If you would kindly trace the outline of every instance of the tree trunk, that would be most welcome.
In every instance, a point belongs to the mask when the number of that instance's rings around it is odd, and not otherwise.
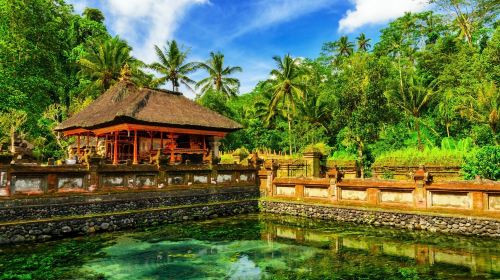
[[[10,150],[13,156],[15,153],[15,129],[12,127],[10,131],[11,145],[11,146]]]
[[[365,179],[364,178],[364,169],[363,152],[363,146],[362,142],[359,142],[358,145],[358,161],[360,173],[361,178]]]
[[[290,155],[292,155],[292,141],[291,128],[291,124],[290,109],[290,105],[288,102],[287,107],[287,118],[288,122],[289,138],[289,147]]]
[[[415,119],[415,127],[417,132],[418,148],[421,152],[423,149],[421,141],[421,135],[420,130],[419,119],[417,116]]]
[[[400,92],[402,97],[403,95],[403,86],[404,88],[403,83],[402,73],[401,64],[401,58],[399,53],[398,58],[398,69],[400,81]]]
[[[446,127],[447,135],[448,139],[450,137],[450,133],[449,130],[450,124],[448,123],[446,123]]]

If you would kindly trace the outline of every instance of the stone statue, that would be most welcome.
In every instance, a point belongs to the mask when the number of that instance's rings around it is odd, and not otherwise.
[[[94,156],[94,153],[92,149],[90,148],[86,148],[84,152],[84,154],[81,159],[82,163],[83,163],[89,167],[90,165],[90,158]]]
[[[67,149],[68,155],[68,159],[72,160],[75,159],[75,154],[74,150],[70,145]]]
[[[151,154],[150,157],[149,163],[151,164],[155,163],[154,164],[158,166],[160,165],[160,161],[161,155],[162,154],[161,149],[157,149],[157,151],[155,155]]]
[[[14,158],[17,159],[32,158],[32,151],[34,147],[32,144],[25,140],[17,133],[15,133],[13,139],[12,147],[11,148],[11,152]]]
[[[106,156],[106,149],[105,144],[103,140],[99,140],[97,146],[97,155],[103,158]]]

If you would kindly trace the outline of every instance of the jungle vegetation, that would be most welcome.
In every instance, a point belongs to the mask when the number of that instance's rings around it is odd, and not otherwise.
[[[352,37],[343,36],[337,41],[325,42],[317,57],[297,58],[290,54],[278,54],[274,57],[275,65],[267,80],[259,82],[251,92],[239,93],[239,81],[233,74],[245,70],[237,66],[226,66],[223,54],[216,50],[207,50],[207,60],[203,62],[191,61],[188,48],[171,41],[156,47],[157,62],[147,65],[131,55],[131,48],[126,41],[110,35],[104,24],[104,14],[97,9],[88,8],[80,15],[74,13],[73,7],[62,0],[0,0],[0,147],[7,148],[13,131],[19,133],[35,145],[35,153],[41,161],[51,157],[62,157],[70,139],[63,139],[51,131],[56,124],[82,109],[119,79],[121,69],[127,64],[132,70],[133,80],[141,86],[164,87],[177,90],[181,83],[197,92],[197,102],[241,123],[245,128],[227,137],[223,144],[224,150],[235,150],[241,147],[251,150],[262,148],[290,153],[299,153],[315,145],[326,147],[330,156],[340,155],[355,159],[367,168],[373,163],[384,165],[384,160],[399,164],[412,161],[411,157],[432,156],[436,164],[459,163],[483,147],[498,151],[500,123],[500,43],[499,6],[496,0],[430,0],[433,9],[419,13],[407,13],[391,22],[381,30],[377,41],[360,34]],[[189,78],[194,71],[204,71],[207,75],[200,82]]]

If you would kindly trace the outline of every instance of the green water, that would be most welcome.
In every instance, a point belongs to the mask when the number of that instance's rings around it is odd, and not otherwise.
[[[500,242],[493,239],[473,238],[396,230],[272,215],[256,214],[204,221],[183,223],[133,231],[113,233],[55,241],[43,244],[0,247],[0,279],[385,279],[500,279]]]

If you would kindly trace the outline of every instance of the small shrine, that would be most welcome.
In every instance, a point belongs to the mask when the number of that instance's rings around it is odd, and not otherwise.
[[[240,129],[241,125],[230,119],[204,107],[185,97],[181,93],[160,89],[142,88],[135,85],[131,80],[128,71],[124,71],[121,79],[87,107],[63,122],[55,128],[66,136],[77,138],[75,144],[70,149],[69,153],[81,159],[91,154],[97,154],[114,164],[129,162],[135,164],[152,162],[164,157],[171,164],[184,162],[200,163],[210,161],[213,157],[217,157],[220,140],[229,133]]]

